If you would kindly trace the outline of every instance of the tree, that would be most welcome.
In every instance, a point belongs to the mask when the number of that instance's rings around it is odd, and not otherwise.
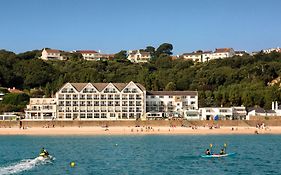
[[[172,91],[176,90],[176,84],[174,82],[170,82],[166,85],[165,90],[168,91]]]
[[[143,51],[149,52],[152,58],[153,57],[155,56],[155,48],[152,46],[147,46],[145,50]]]
[[[123,50],[121,50],[121,51],[114,55],[114,59],[118,62],[122,62],[127,61],[127,51]]]
[[[168,43],[164,43],[160,45],[157,49],[155,53],[155,56],[158,57],[163,54],[166,55],[172,55],[173,45]]]

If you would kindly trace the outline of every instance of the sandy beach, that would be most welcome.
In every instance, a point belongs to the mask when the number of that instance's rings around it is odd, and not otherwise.
[[[17,128],[0,128],[0,135],[53,135],[51,136],[60,135],[119,135],[156,135],[160,134],[165,135],[174,135],[185,134],[191,135],[222,134],[281,134],[281,127],[269,127],[261,129],[254,127],[227,127],[213,128],[211,129],[207,127],[199,127],[195,128],[187,127],[119,127],[115,126],[113,127],[64,127],[48,128],[44,128],[36,127],[23,129]]]

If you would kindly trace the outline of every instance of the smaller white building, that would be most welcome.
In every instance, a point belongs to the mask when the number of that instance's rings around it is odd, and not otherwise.
[[[46,49],[44,48],[42,52],[42,54],[41,59],[44,60],[65,60],[65,58],[61,55],[61,51],[60,50],[50,49]]]
[[[13,112],[7,112],[1,115],[0,116],[0,120],[16,120],[20,119],[20,116],[16,114]]]
[[[74,52],[81,53],[82,55],[84,60],[92,61],[96,61],[104,59],[110,59],[108,58],[113,57],[113,55],[100,53],[100,51],[98,52],[94,50],[78,50]]]
[[[127,59],[134,63],[143,63],[148,62],[151,58],[151,54],[148,52],[140,50],[135,50],[131,51],[132,50],[128,51],[128,55]]]
[[[232,57],[235,55],[235,50],[234,52],[233,48],[216,48],[215,52],[212,54],[209,60],[220,59],[222,59]]]
[[[200,52],[193,52],[191,53],[185,53],[182,55],[183,59],[187,60],[191,60],[195,62],[203,62],[202,59],[202,53]]]
[[[148,114],[148,118],[151,117],[155,116],[155,118],[160,116],[163,117],[178,117],[183,118],[187,116],[187,112],[189,114],[193,112],[197,113],[198,107],[198,92],[196,91],[148,91],[146,94],[146,111]]]
[[[203,120],[232,120],[233,118],[233,108],[229,107],[207,107],[203,108],[199,108],[200,119]]]
[[[245,51],[235,51],[235,56],[243,56],[249,54]]]
[[[281,49],[278,47],[276,48],[271,48],[262,50],[263,53],[268,54],[272,52],[276,52],[281,53]]]
[[[56,117],[57,110],[56,99],[54,98],[30,98],[30,102],[25,111],[25,119],[30,119],[34,120],[35,119],[48,120],[55,119]]]

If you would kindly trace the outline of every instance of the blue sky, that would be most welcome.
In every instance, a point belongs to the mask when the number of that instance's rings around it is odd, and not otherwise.
[[[143,48],[149,45],[157,47],[162,43],[167,42],[173,44],[175,55],[200,49],[207,50],[213,50],[218,47],[232,47],[238,50],[243,50],[252,51],[267,48],[281,46],[281,0],[275,0],[165,0],[3,0],[0,4],[0,48],[10,50],[18,53],[35,49],[40,49],[47,47],[68,50],[88,49],[99,50],[106,53],[114,53],[124,49],[125,50]]]

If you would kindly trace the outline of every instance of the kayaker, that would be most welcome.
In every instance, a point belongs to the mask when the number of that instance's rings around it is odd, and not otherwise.
[[[220,154],[221,155],[222,155],[226,154],[224,149],[221,149]]]
[[[211,153],[209,149],[208,148],[205,152],[206,155],[211,155]]]

